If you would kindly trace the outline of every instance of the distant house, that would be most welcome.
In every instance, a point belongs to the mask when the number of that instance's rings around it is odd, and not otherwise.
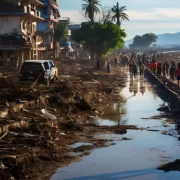
[[[59,22],[60,14],[58,9],[58,5],[56,0],[40,0],[42,4],[42,6],[39,6],[38,9],[41,13],[41,17],[45,20],[40,22],[38,22],[37,25],[37,33],[42,36],[45,46],[46,44],[47,50],[51,53],[52,53],[56,51],[58,47],[56,47],[56,44],[54,36],[54,29],[55,29],[58,22]]]
[[[68,33],[66,39],[61,39],[60,42],[60,46],[62,50],[62,54],[64,54],[67,56],[65,57],[75,58],[75,52],[76,50],[72,48],[71,33],[71,29],[69,29],[70,19],[71,18],[65,17],[61,17],[59,21],[60,24],[64,24],[65,27]]]
[[[46,48],[43,43],[43,39],[36,33],[37,27],[37,22],[42,22],[45,20],[41,16],[40,12],[37,8],[43,6],[43,3],[38,0],[2,0],[0,3],[0,60],[0,68],[3,67],[9,68],[9,64],[13,65],[14,63],[12,57],[16,56],[21,65],[24,61],[30,59],[40,59],[43,52]]]
[[[81,28],[81,25],[79,24],[69,24],[68,27],[69,30],[71,30],[71,32],[75,31]]]

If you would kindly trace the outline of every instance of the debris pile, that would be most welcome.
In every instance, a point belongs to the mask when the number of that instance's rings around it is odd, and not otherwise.
[[[58,82],[49,86],[38,84],[28,91],[27,91],[31,84],[21,84],[14,81],[9,78],[0,78],[0,83],[3,84],[0,88],[0,116],[0,143],[0,179],[30,179],[35,174],[40,171],[44,171],[45,166],[57,162],[61,164],[66,164],[73,160],[66,154],[74,150],[68,146],[79,141],[83,137],[89,141],[93,142],[93,146],[75,149],[76,152],[103,146],[105,142],[101,142],[93,139],[92,135],[98,132],[101,133],[108,131],[120,133],[125,133],[127,129],[135,129],[138,127],[132,126],[104,127],[97,126],[93,117],[100,114],[104,106],[112,102],[118,102],[122,100],[120,93],[116,93],[112,90],[117,87],[117,83],[113,85],[112,82],[117,81],[116,77],[120,77],[122,72],[120,71],[109,75],[105,72],[95,72],[94,68],[91,67],[85,63],[81,65],[77,63],[74,65],[67,64],[63,66],[64,69],[63,74]],[[119,79],[119,84],[127,78]],[[105,89],[110,89],[111,93],[106,93]]]

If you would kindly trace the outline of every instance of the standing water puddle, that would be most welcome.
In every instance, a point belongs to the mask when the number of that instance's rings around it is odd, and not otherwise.
[[[171,180],[180,180],[180,172],[172,171],[174,172],[165,173],[156,169],[158,167],[165,163],[175,161],[179,156],[180,148],[180,144],[176,137],[163,135],[161,131],[171,131],[172,135],[174,132],[175,125],[169,124],[163,119],[141,119],[161,114],[156,110],[163,102],[153,91],[153,87],[143,80],[137,79],[137,80],[128,82],[127,87],[123,89],[122,94],[127,98],[126,102],[119,104],[115,104],[105,109],[105,114],[97,120],[97,123],[101,125],[108,125],[108,126],[120,124],[129,125],[137,125],[140,127],[148,128],[152,130],[159,130],[159,132],[153,132],[145,130],[128,130],[127,134],[124,135],[96,135],[98,139],[98,136],[104,137],[111,140],[113,136],[113,141],[115,145],[104,148],[94,149],[90,155],[83,157],[82,161],[74,163],[66,167],[58,169],[56,173],[51,178],[51,180],[63,180],[67,179],[72,180],[118,180],[122,179],[133,180]],[[127,141],[119,141],[124,137],[131,139]]]

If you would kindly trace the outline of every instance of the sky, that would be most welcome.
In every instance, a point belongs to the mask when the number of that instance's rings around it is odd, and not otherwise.
[[[180,0],[100,0],[102,7],[107,6],[113,7],[112,6],[119,2],[120,6],[126,6],[127,10],[126,12],[129,16],[130,21],[124,21],[122,24],[122,29],[125,29],[127,36],[126,40],[134,38],[135,35],[142,35],[146,33],[153,33],[157,34],[172,33],[180,32]],[[70,17],[72,23],[80,23],[85,21],[81,13],[81,6],[84,2],[81,0],[58,0],[59,8],[61,17]]]

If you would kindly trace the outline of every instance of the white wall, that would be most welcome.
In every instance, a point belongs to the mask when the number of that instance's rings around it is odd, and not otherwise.
[[[19,16],[0,16],[0,35],[7,34],[5,33],[10,34],[14,33],[12,32],[16,33],[21,34],[21,17]]]

